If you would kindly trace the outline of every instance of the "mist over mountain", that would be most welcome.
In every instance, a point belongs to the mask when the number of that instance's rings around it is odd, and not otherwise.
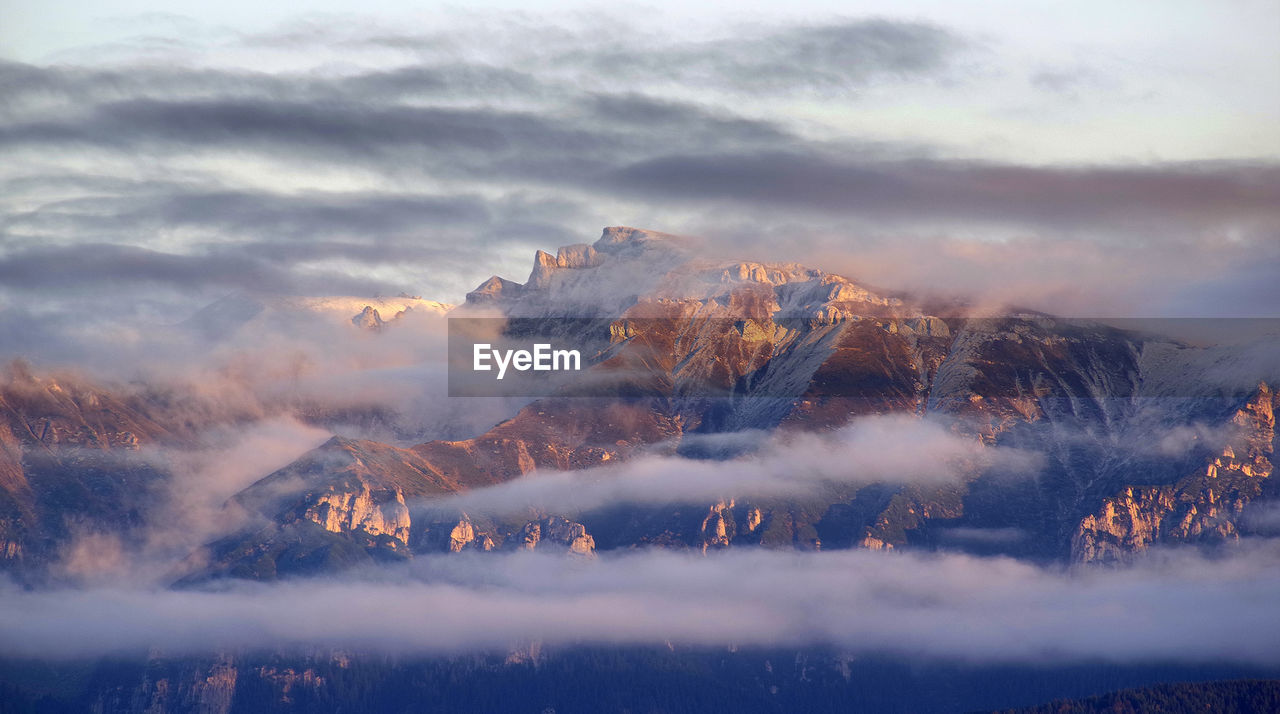
[[[479,4],[472,8],[173,3],[154,14],[114,1],[94,9],[18,0],[0,24],[0,638],[0,712],[730,711],[1265,710],[1280,679],[1280,483],[1274,476],[1280,399],[1280,75],[1272,4],[1145,6],[989,2],[745,5],[738,13],[663,0],[647,8]]]
[[[306,365],[235,403],[188,388],[103,387],[11,366],[7,379],[5,564],[21,581],[60,589],[78,582],[196,591],[218,582],[340,575],[456,554],[481,573],[528,549],[602,562],[638,548],[707,554],[715,550],[814,553],[851,549],[900,550],[1024,559],[1028,578],[1068,564],[1127,563],[1153,547],[1200,545],[1230,562],[1262,552],[1239,544],[1266,536],[1275,436],[1274,362],[1261,372],[1222,373],[1222,349],[1142,331],[1030,313],[1001,316],[933,315],[908,295],[888,296],[843,277],[793,264],[707,261],[674,236],[615,226],[594,243],[538,253],[528,281],[488,280],[448,316],[503,315],[585,349],[589,373],[611,375],[610,393],[509,400],[505,421],[460,440],[323,436],[330,428],[361,430],[336,405],[350,396],[295,389],[311,369]],[[218,301],[175,326],[217,346],[244,331],[284,331],[295,321],[317,320],[372,355],[440,339],[404,317],[372,324],[363,319],[375,308],[331,299],[236,312],[238,326],[210,334],[202,323],[248,301]],[[252,460],[220,479],[201,459]],[[413,418],[384,401],[386,425]],[[269,429],[274,455],[249,453]],[[440,374],[419,393],[441,394]],[[416,318],[443,322],[441,307]],[[512,641],[535,636],[512,624]]]
[[[583,645],[833,649],[854,656],[958,657],[992,666],[1113,660],[1129,668],[1151,660],[1267,668],[1280,667],[1273,617],[1252,605],[1280,584],[1257,576],[1271,567],[1277,362],[1246,356],[1276,349],[1269,321],[1242,321],[1210,330],[1185,321],[1085,321],[1026,311],[994,315],[965,304],[922,300],[800,265],[716,260],[683,237],[612,226],[596,242],[537,252],[527,281],[490,277],[455,308],[414,298],[280,300],[235,294],[171,323],[165,338],[205,345],[200,360],[146,382],[102,382],[14,362],[6,373],[3,549],[10,607],[1,624],[17,658],[133,657],[151,647],[185,658],[277,647],[454,657],[536,644],[567,656]],[[448,399],[444,327],[449,320],[496,323],[494,338],[545,339],[581,348],[586,366],[577,388],[537,396]],[[337,628],[304,626],[344,602],[388,597],[407,609]],[[1141,626],[1122,613],[1128,646],[1109,636],[1121,624],[1093,608],[1105,602],[1140,602],[1149,615]],[[764,581],[720,587],[747,572],[771,573]],[[902,596],[936,604],[901,612]],[[410,626],[420,611],[445,616]],[[1160,335],[1162,325],[1201,339]],[[287,366],[273,345],[293,348]],[[1053,624],[1074,621],[1073,638]],[[1191,617],[1202,627],[1169,629]]]

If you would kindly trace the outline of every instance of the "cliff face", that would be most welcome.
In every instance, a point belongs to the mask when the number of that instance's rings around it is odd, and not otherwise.
[[[227,714],[232,711],[237,685],[242,673],[233,658],[224,656],[203,661],[168,660],[161,657],[153,657],[147,662],[140,679],[127,682],[122,680],[118,685],[100,690],[91,702],[89,710],[99,712],[116,712],[132,714],[177,714],[191,712],[203,714]]]
[[[372,536],[387,535],[403,544],[408,544],[411,518],[402,493],[397,489],[381,489],[375,494],[366,483],[362,482],[357,493],[333,491],[319,495],[306,508],[303,517],[320,525],[330,532],[339,533],[360,529]]]
[[[528,523],[522,528],[518,538],[513,539],[518,548],[528,550],[562,550],[575,556],[591,556],[595,554],[595,541],[582,524],[573,522],[561,517],[554,517]]]
[[[1110,561],[1122,560],[1158,542],[1195,542],[1234,539],[1240,536],[1239,520],[1247,505],[1262,495],[1265,483],[1273,471],[1271,458],[1275,436],[1275,396],[1268,385],[1262,383],[1254,396],[1232,417],[1233,434],[1228,444],[1199,471],[1173,484],[1164,486],[1127,487],[1116,496],[1106,499],[1098,512],[1084,517],[1072,540],[1072,559],[1077,562]]]

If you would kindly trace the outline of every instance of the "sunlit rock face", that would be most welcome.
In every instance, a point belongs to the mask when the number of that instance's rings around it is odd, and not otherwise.
[[[475,530],[469,519],[464,518],[449,531],[449,539],[448,548],[450,552],[458,552],[475,541]]]
[[[736,532],[736,524],[732,518],[731,512],[726,515],[727,511],[733,507],[733,502],[719,501],[711,507],[701,526],[702,542],[701,546],[703,553],[710,549],[727,548]]]
[[[407,545],[409,539],[411,519],[400,489],[383,489],[376,493],[372,492],[367,483],[361,482],[359,491],[354,493],[333,491],[319,495],[311,505],[307,506],[303,517],[321,525],[329,532],[339,533],[358,529],[375,536],[386,534]]]
[[[1255,394],[1230,420],[1235,432],[1231,442],[1197,472],[1173,484],[1163,486],[1127,487],[1117,495],[1106,499],[1099,511],[1084,518],[1073,537],[1071,558],[1080,562],[1123,560],[1159,542],[1207,542],[1240,538],[1240,518],[1248,505],[1262,496],[1273,469],[1271,459],[1275,437],[1275,396],[1264,382]]]
[[[466,513],[454,510],[440,513],[420,513],[414,518],[410,544],[415,554],[438,553],[458,553],[470,549],[474,549],[481,544],[478,540],[483,534]]]
[[[717,550],[729,548],[735,545],[759,545],[764,532],[765,513],[757,505],[737,505],[734,499],[719,500],[710,506],[698,529],[695,545],[704,553],[710,550]]]
[[[595,554],[595,541],[582,524],[573,522],[561,517],[553,517],[527,523],[513,541],[520,550],[562,550],[577,556],[590,556]]]

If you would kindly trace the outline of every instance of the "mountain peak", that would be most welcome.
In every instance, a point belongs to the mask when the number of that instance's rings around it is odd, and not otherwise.
[[[352,318],[351,321],[355,326],[363,329],[378,330],[382,328],[385,323],[377,309],[370,305],[366,305],[361,312]]]
[[[596,251],[605,252],[617,252],[633,246],[642,246],[649,243],[658,242],[681,245],[686,241],[680,237],[670,234],[624,226],[605,227],[601,236],[592,246]]]
[[[622,315],[638,303],[668,300],[718,301],[722,305],[737,304],[747,292],[765,289],[774,293],[769,299],[774,311],[789,316],[815,316],[833,320],[835,315],[878,313],[902,307],[902,300],[883,296],[844,278],[794,263],[723,262],[698,259],[686,238],[670,234],[624,226],[605,227],[596,243],[564,245],[555,253],[537,249],[528,280],[522,284],[493,276],[467,295],[467,305],[497,304],[511,316],[584,315]]]
[[[552,288],[554,274],[566,269],[586,269],[599,267],[608,260],[659,259],[664,268],[658,273],[663,273],[672,266],[671,256],[678,255],[676,262],[687,258],[683,249],[686,243],[684,238],[670,234],[624,226],[612,226],[604,229],[599,239],[593,244],[580,243],[563,246],[554,254],[541,250],[536,250],[531,272],[527,281],[522,284],[495,275],[467,294],[466,304],[491,303]]]
[[[524,288],[522,284],[494,275],[466,295],[466,303],[471,304],[494,302],[517,294]]]

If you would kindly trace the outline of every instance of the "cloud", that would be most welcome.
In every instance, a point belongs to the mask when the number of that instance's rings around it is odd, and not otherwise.
[[[762,203],[895,220],[925,215],[936,220],[1012,221],[1028,225],[1069,227],[1099,223],[1140,228],[1149,222],[1184,221],[1212,222],[1265,220],[1273,224],[1280,216],[1280,168],[1268,162],[1255,165],[1173,165],[1153,167],[1042,168],[987,163],[918,159],[899,161],[865,161],[832,159],[820,153],[781,153],[689,154],[658,157],[619,169],[611,178],[620,188],[675,201],[719,200]]]
[[[133,576],[133,566],[122,540],[117,534],[107,533],[87,533],[76,536],[63,550],[62,558],[53,566],[54,572],[80,583],[98,584]]]
[[[1154,553],[1131,568],[1058,571],[1000,558],[855,552],[806,553],[754,550],[700,556],[660,551],[631,552],[585,561],[532,553],[421,557],[404,569],[359,574],[359,578],[292,581],[268,585],[241,583],[210,591],[107,588],[27,591],[6,585],[0,620],[0,649],[6,656],[62,659],[160,648],[172,653],[200,653],[234,648],[333,647],[392,653],[455,653],[504,648],[520,641],[539,640],[547,644],[652,644],[770,646],[830,645],[842,651],[986,662],[1154,661],[1280,663],[1280,629],[1270,605],[1280,593],[1280,554],[1274,542],[1246,543],[1214,558],[1187,552]]]
[[[833,267],[891,288],[990,293],[1036,307],[1075,302],[1098,313],[1124,310],[1153,290],[1161,307],[1206,301],[1223,306],[1280,301],[1266,278],[1278,257],[1267,252],[1280,222],[1280,176],[1274,162],[1114,162],[1108,165],[1041,165],[963,158],[941,144],[823,125],[794,102],[805,95],[852,95],[874,86],[956,82],[979,43],[941,25],[881,18],[747,27],[694,39],[621,29],[606,17],[575,25],[522,17],[482,30],[466,20],[446,33],[352,21],[340,25],[308,22],[206,48],[192,40],[191,53],[206,60],[160,63],[149,53],[111,62],[50,65],[0,64],[0,85],[11,99],[0,116],[0,141],[16,158],[0,174],[8,193],[0,202],[0,253],[24,270],[47,270],[52,291],[79,280],[72,255],[63,274],[31,252],[37,243],[79,248],[102,264],[101,282],[146,293],[158,282],[255,282],[283,291],[412,292],[452,301],[492,273],[525,268],[529,251],[587,239],[601,224],[636,223],[666,231],[704,233],[735,258],[775,257]],[[246,51],[288,58],[282,65],[220,61]],[[353,52],[342,66],[319,62],[331,45]],[[105,243],[153,251],[155,256],[105,254]],[[41,290],[40,277],[9,281],[11,291]]]
[[[884,290],[899,290],[917,299],[938,299],[942,311],[970,308],[976,313],[1004,314],[1012,307],[1038,310],[1065,317],[1260,318],[1280,316],[1280,291],[1263,276],[1280,267],[1280,247],[1269,230],[1230,235],[1207,229],[1204,234],[1180,232],[1177,228],[1151,233],[1141,230],[1092,233],[1083,229],[1060,233],[1019,231],[1011,228],[917,231],[885,221],[832,218],[828,223],[779,220],[775,225],[743,222],[740,216],[717,214],[726,220],[711,220],[696,227],[707,237],[705,245],[719,257],[750,254],[762,260],[797,260]]]
[[[167,485],[169,491],[167,501],[148,517],[147,541],[140,556],[148,560],[173,561],[234,528],[242,522],[243,514],[229,512],[229,499],[264,476],[293,462],[332,437],[328,430],[305,424],[290,416],[275,416],[236,426],[219,425],[202,433],[200,447],[187,450],[168,449],[163,455],[172,475]]]
[[[278,294],[278,286],[247,285],[197,310],[188,294],[146,305],[113,302],[119,297],[108,281],[91,278],[81,287],[68,278],[66,292],[55,294],[53,309],[34,300],[0,309],[0,338],[10,355],[27,356],[41,375],[62,369],[72,371],[119,395],[132,395],[159,410],[178,401],[210,413],[193,415],[163,411],[164,418],[201,427],[292,413],[346,436],[413,443],[438,438],[469,438],[508,417],[527,399],[447,400],[445,317],[425,306],[404,314],[386,330],[371,333],[352,324],[351,318],[366,304],[384,305],[378,299],[356,296],[316,301]],[[389,320],[406,300],[389,297],[382,315]]]
[[[180,65],[136,64],[129,66],[87,66],[69,65],[43,66],[0,61],[0,84],[11,100],[4,110],[15,116],[34,109],[45,113],[52,106],[82,107],[88,102],[103,104],[136,98],[195,100],[229,96],[245,99],[311,101],[341,97],[350,102],[382,103],[418,97],[529,95],[544,91],[534,76],[516,69],[461,63],[404,66],[330,77],[303,72],[269,72],[230,68],[194,68]]]
[[[296,275],[244,256],[173,254],[136,247],[111,244],[82,243],[74,246],[29,249],[0,257],[0,277],[7,287],[51,292],[92,290],[105,286],[131,286],[139,284],[158,284],[173,287],[215,286],[282,292],[288,294],[371,294],[405,287],[354,276],[333,273],[308,276]]]
[[[1241,522],[1249,532],[1272,537],[1280,535],[1280,502],[1270,501],[1272,502],[1255,502],[1250,504],[1242,514]]]
[[[1040,470],[1036,455],[1012,449],[985,447],[976,439],[963,437],[932,421],[905,416],[862,417],[831,434],[800,433],[768,436],[752,431],[748,437],[757,439],[756,448],[730,459],[718,460],[649,454],[621,464],[571,472],[539,473],[494,486],[420,505],[501,514],[531,510],[558,513],[577,513],[620,503],[659,504],[753,498],[800,498],[817,494],[830,485],[884,483],[937,485],[963,482],[988,469],[1030,477]],[[742,450],[741,440],[724,437],[696,442],[697,451]]]
[[[177,54],[87,49],[56,64],[0,63],[0,140],[7,152],[0,179],[0,356],[79,365],[114,376],[173,375],[185,364],[192,382],[260,359],[278,394],[298,387],[289,365],[313,365],[303,387],[345,403],[359,383],[369,394],[419,395],[433,377],[403,359],[414,346],[397,345],[384,363],[356,360],[348,333],[323,329],[267,328],[215,348],[172,326],[231,292],[276,295],[412,293],[453,302],[493,273],[523,278],[532,250],[591,240],[602,225],[625,223],[704,236],[708,252],[725,258],[801,261],[883,287],[1085,315],[1275,313],[1280,301],[1273,275],[1280,266],[1280,178],[1274,161],[1201,162],[1113,161],[1104,165],[1047,165],[971,157],[944,139],[848,124],[891,94],[974,89],[970,63],[1001,48],[944,25],[882,18],[728,27],[670,37],[598,17],[576,22],[526,16],[489,24],[470,16],[424,30],[360,20],[296,22],[269,34],[217,33],[209,44],[187,26],[165,41]],[[1075,65],[1045,60],[1026,66],[1053,68]],[[337,341],[341,359],[323,355]]]
[[[973,43],[944,28],[924,23],[875,19],[766,30],[740,31],[732,38],[664,45],[647,38],[644,44],[633,42],[569,52],[556,58],[557,64],[586,65],[597,75],[644,83],[675,82],[743,93],[848,93],[878,79],[940,75],[961,52]]]

